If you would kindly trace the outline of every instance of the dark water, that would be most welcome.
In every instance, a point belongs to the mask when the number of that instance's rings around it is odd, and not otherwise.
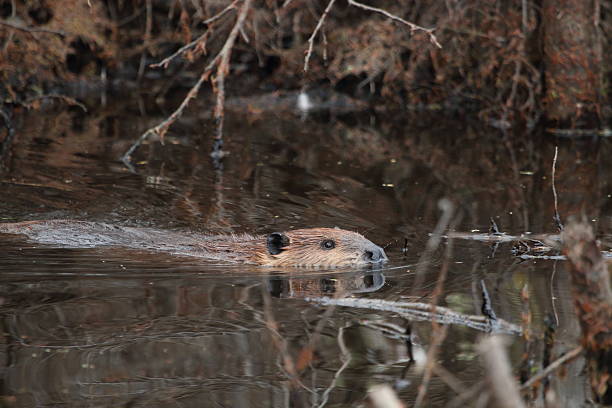
[[[119,99],[103,107],[92,107],[88,115],[67,108],[25,113],[16,119],[17,132],[0,177],[0,218],[5,221],[58,218],[101,221],[124,225],[218,233],[244,232],[263,233],[297,227],[334,226],[358,231],[386,249],[391,261],[382,268],[328,270],[276,269],[218,263],[122,249],[72,249],[44,247],[15,236],[0,236],[0,299],[3,335],[0,345],[2,407],[55,406],[179,406],[183,407],[356,406],[365,404],[368,389],[376,384],[390,384],[409,407],[413,404],[423,376],[423,357],[432,341],[432,322],[409,319],[405,313],[342,305],[332,309],[315,301],[321,297],[428,303],[444,260],[447,241],[425,258],[425,278],[417,285],[414,278],[425,246],[440,217],[439,200],[446,197],[454,203],[457,231],[487,231],[492,217],[505,233],[556,232],[552,218],[554,206],[550,180],[555,145],[560,146],[555,178],[562,218],[585,213],[604,243],[611,241],[612,219],[610,144],[606,141],[535,138],[520,141],[479,124],[427,115],[398,115],[392,118],[365,114],[346,116],[227,113],[225,149],[230,152],[221,169],[214,169],[208,155],[212,133],[206,106],[195,106],[170,131],[163,145],[153,139],[135,154],[135,173],[116,160],[143,130],[158,123],[167,113],[145,113],[139,100]],[[570,289],[564,261],[515,258],[509,244],[498,245],[455,239],[439,304],[467,315],[481,315],[483,282],[498,318],[520,326],[530,313],[529,336],[508,333],[509,355],[517,373],[529,378],[545,364],[544,334],[548,327],[556,327],[548,349],[553,359],[576,346],[579,330],[570,299]],[[460,323],[450,325],[437,358],[464,391],[483,379],[475,344],[485,332]],[[551,378],[550,389],[561,406],[580,406],[587,396],[582,358],[568,365],[566,375]],[[444,406],[458,395],[441,377],[433,375],[424,406]],[[405,329],[412,333],[415,364],[410,364]],[[400,336],[381,330],[382,324],[393,324]],[[310,341],[315,345],[311,360],[305,357]],[[542,405],[542,387],[531,396]]]

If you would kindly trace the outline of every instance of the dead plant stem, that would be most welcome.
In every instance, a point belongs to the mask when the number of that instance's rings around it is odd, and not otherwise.
[[[401,18],[382,9],[363,4],[358,2],[354,0],[348,0],[349,5],[364,9],[382,14],[391,19],[399,22],[406,25],[410,28],[411,32],[418,31],[422,31],[428,35],[431,42],[439,48],[443,48],[433,33],[435,28],[425,28],[416,24],[412,23]]]
[[[327,6],[319,20],[316,26],[308,40],[308,44],[309,44],[307,52],[305,58],[304,67],[304,71],[308,71],[308,66],[313,50],[314,40],[318,32],[321,28],[323,24],[325,19],[333,6],[336,0],[330,0]]]
[[[563,227],[558,210],[558,198],[555,183],[556,166],[558,155],[558,146],[555,146],[555,152],[553,160],[552,169],[552,179],[551,181],[554,200],[554,207],[555,211],[554,218],[560,231],[563,231]]]
[[[166,119],[156,126],[151,128],[144,132],[132,146],[126,152],[121,159],[126,166],[131,169],[131,156],[134,152],[150,135],[158,135],[162,140],[169,127],[181,116],[191,100],[196,97],[202,85],[209,77],[214,67],[217,66],[217,75],[215,79],[217,95],[217,103],[215,109],[215,117],[218,121],[223,115],[223,106],[225,98],[224,87],[225,74],[229,71],[229,64],[232,47],[248,13],[252,0],[245,0],[241,8],[236,21],[221,50],[204,69],[195,85],[191,88],[187,95],[177,109]],[[215,138],[219,140],[222,129],[222,121]],[[160,65],[165,65],[163,60]]]
[[[578,346],[565,354],[553,362],[544,369],[539,372],[524,383],[520,386],[520,390],[524,391],[528,389],[540,381],[559,368],[564,364],[572,360],[581,354],[584,350],[582,346]]]

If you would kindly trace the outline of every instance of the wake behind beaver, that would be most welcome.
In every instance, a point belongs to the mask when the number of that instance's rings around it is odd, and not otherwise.
[[[316,228],[292,230],[285,232],[275,232],[268,235],[210,235],[164,231],[147,228],[126,227],[96,222],[64,220],[43,220],[0,224],[0,233],[26,235],[31,241],[61,247],[82,248],[105,247],[119,247],[151,251],[157,251],[229,262],[254,264],[268,266],[334,267],[371,264],[384,262],[388,259],[383,249],[356,232],[333,228]]]

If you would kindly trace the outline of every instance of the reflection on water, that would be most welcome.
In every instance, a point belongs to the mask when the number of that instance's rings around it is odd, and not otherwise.
[[[62,248],[34,244],[16,236],[0,236],[0,303],[4,336],[0,344],[3,406],[276,406],[350,406],[363,403],[371,384],[393,384],[402,400],[413,404],[422,377],[421,364],[409,363],[410,346],[414,355],[423,355],[431,341],[431,322],[413,321],[398,312],[338,306],[333,309],[307,299],[317,297],[381,300],[393,302],[427,302],[435,285],[444,248],[434,253],[423,283],[414,288],[414,271],[438,216],[438,199],[449,197],[464,215],[459,230],[486,232],[491,216],[505,233],[554,232],[550,169],[555,144],[543,139],[512,143],[501,135],[496,139],[463,123],[413,118],[409,125],[380,118],[315,118],[227,116],[226,132],[228,156],[221,171],[212,168],[208,156],[211,133],[208,120],[191,112],[172,129],[163,145],[153,140],[136,154],[136,173],[131,173],[117,160],[137,134],[159,121],[161,115],[140,116],[133,101],[127,100],[92,110],[89,116],[69,110],[30,113],[17,121],[18,133],[0,179],[0,219],[5,222],[33,219],[66,218],[169,230],[178,228],[211,233],[265,233],[299,227],[334,226],[359,231],[384,248],[392,261],[381,268],[317,269],[271,269],[241,265],[225,265],[163,254],[122,249]],[[541,367],[545,320],[555,323],[553,357],[574,347],[579,331],[573,312],[564,261],[522,260],[511,256],[511,245],[457,240],[440,304],[464,315],[481,315],[481,280],[486,283],[497,317],[519,326],[530,312],[532,342],[527,350],[524,337],[514,334],[509,352],[515,368],[530,364],[530,374]],[[562,218],[582,212],[595,222],[601,237],[609,239],[611,223],[609,144],[560,140],[556,185]],[[466,389],[480,380],[483,374],[473,345],[481,333],[467,326],[451,325],[437,360]],[[561,406],[581,404],[586,395],[581,359],[570,365],[568,380],[556,378],[551,382]],[[428,406],[443,406],[457,395],[441,378],[434,376],[428,390]],[[300,360],[312,340],[317,338],[312,359]],[[393,337],[383,326],[411,332]],[[291,374],[287,355],[301,371]]]

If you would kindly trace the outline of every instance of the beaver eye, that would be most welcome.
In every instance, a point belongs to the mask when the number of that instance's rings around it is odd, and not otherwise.
[[[324,240],[321,244],[322,249],[329,250],[335,248],[335,241],[331,240]]]

